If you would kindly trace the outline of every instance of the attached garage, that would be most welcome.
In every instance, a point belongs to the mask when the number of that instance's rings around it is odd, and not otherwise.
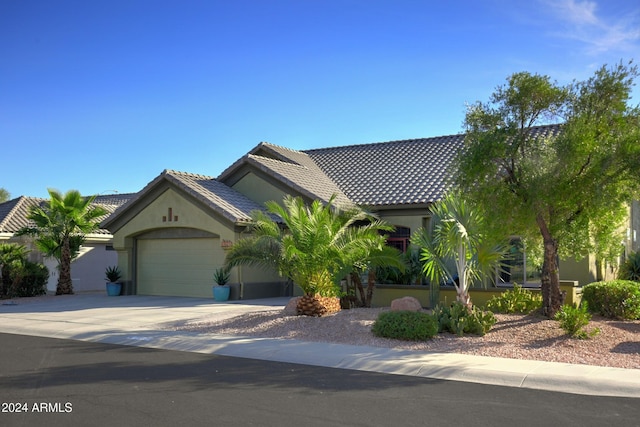
[[[223,264],[224,254],[218,237],[206,237],[195,238],[137,238],[137,281],[137,294],[144,295],[182,296],[195,297],[211,297],[214,271]]]
[[[251,212],[263,207],[232,188],[210,177],[166,170],[105,222],[104,226],[113,233],[113,246],[118,255],[118,265],[123,273],[123,280],[132,293],[144,295],[195,297],[213,299],[214,271],[224,265],[225,249],[243,237],[251,220]],[[231,299],[247,299],[280,296],[285,285],[277,272],[235,267],[230,272]]]

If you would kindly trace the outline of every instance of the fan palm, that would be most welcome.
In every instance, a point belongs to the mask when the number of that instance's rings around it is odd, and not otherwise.
[[[35,226],[22,229],[20,234],[28,234],[36,236],[35,245],[47,256],[53,257],[58,261],[59,277],[57,285],[56,294],[73,294],[73,288],[71,278],[71,263],[84,240],[84,236],[98,228],[98,219],[107,213],[103,208],[91,205],[96,197],[84,197],[76,190],[71,190],[63,195],[58,191],[49,189],[50,200],[42,206],[34,206],[27,217],[34,222]]]
[[[460,196],[450,193],[432,206],[430,210],[435,224],[433,235],[424,229],[418,230],[412,237],[412,243],[420,247],[425,275],[430,279],[432,286],[438,286],[443,282],[453,283],[457,294],[456,300],[471,308],[471,300],[468,291],[473,281],[488,277],[495,273],[500,266],[507,247],[502,243],[494,243],[482,232],[483,218],[479,212],[472,209]]]
[[[227,267],[244,264],[275,268],[281,275],[290,279],[302,289],[306,297],[313,298],[318,295],[323,296],[337,296],[339,289],[338,282],[357,267],[375,263],[387,262],[397,265],[401,265],[398,252],[385,246],[385,237],[380,233],[393,230],[393,227],[359,208],[340,210],[333,205],[334,197],[325,205],[317,200],[308,205],[299,197],[285,196],[282,205],[272,201],[266,203],[267,213],[260,211],[253,211],[252,216],[251,236],[235,243],[227,255],[226,260]],[[281,224],[275,221],[271,215],[277,215],[281,220]]]

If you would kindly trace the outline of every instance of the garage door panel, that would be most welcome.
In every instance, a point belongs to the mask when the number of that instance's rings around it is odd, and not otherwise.
[[[213,283],[213,274],[216,268],[222,265],[224,258],[224,252],[220,246],[218,238],[188,239],[138,239],[137,264],[137,272],[138,294],[150,295],[211,297],[211,287]]]

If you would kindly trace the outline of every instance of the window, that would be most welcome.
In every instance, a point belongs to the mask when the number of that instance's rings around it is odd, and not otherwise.
[[[387,245],[396,248],[402,252],[406,252],[409,246],[410,242],[411,232],[410,228],[406,227],[397,226],[395,231],[389,234],[389,236],[387,239]]]
[[[510,240],[510,246],[507,259],[503,261],[504,265],[502,269],[499,273],[498,283],[516,283],[520,285],[533,284],[540,284],[540,268],[533,262],[527,259],[526,251],[522,238],[516,237]]]

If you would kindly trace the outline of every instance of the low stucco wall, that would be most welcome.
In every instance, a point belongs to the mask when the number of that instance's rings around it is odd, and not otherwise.
[[[230,294],[230,300],[237,300],[241,299],[243,300],[267,298],[280,297],[289,295],[285,282],[263,282],[261,283],[243,283],[242,285],[235,283],[230,284],[231,289]]]
[[[430,287],[427,285],[376,285],[373,296],[372,305],[375,307],[383,307],[390,306],[392,300],[408,296],[416,297],[424,307],[430,307],[429,299],[430,293]],[[482,307],[495,295],[498,295],[512,288],[501,287],[499,288],[475,289],[470,290],[471,299],[474,305]],[[566,292],[565,304],[580,304],[582,296],[582,287],[579,286],[577,281],[560,281],[560,287],[562,292]],[[449,304],[456,300],[456,292],[454,287],[441,287],[439,293],[439,302],[443,304]],[[540,288],[526,288],[535,293],[540,293]]]

